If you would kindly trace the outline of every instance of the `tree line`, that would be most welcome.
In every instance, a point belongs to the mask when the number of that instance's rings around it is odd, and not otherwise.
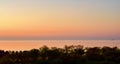
[[[79,45],[73,45],[69,46],[66,46],[63,48],[52,47],[50,48],[46,46],[44,46],[38,49],[34,49],[27,51],[8,51],[0,50],[0,64],[120,64],[120,49],[116,47],[90,47],[84,48],[83,46]]]

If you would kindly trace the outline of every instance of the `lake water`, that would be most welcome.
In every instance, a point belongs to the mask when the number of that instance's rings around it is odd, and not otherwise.
[[[95,46],[100,47],[107,46],[111,47],[115,47],[116,46],[120,48],[120,40],[1,40],[0,43],[0,49],[3,50],[15,50],[15,51],[19,50],[17,51],[22,50],[29,50],[34,48],[38,48],[37,49],[45,45],[49,47],[57,47],[62,48],[66,45],[83,45],[85,47],[97,47]]]

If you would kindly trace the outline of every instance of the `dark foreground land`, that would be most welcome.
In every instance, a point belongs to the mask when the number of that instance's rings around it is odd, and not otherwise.
[[[46,46],[42,47],[39,49],[33,49],[29,51],[8,51],[0,50],[0,64],[120,64],[120,49],[116,47],[111,48],[109,47],[105,47],[99,48],[101,47],[86,48],[82,48],[84,47],[79,45],[77,46],[66,46],[63,48],[57,48],[55,47],[49,48]]]

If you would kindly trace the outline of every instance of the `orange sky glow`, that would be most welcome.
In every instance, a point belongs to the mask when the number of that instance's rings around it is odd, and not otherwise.
[[[64,43],[59,42],[51,43],[47,41],[45,41],[49,43],[46,43],[42,41],[42,43],[38,42],[41,40],[75,40],[75,41],[78,40],[114,40],[110,43],[112,44],[104,43],[97,43],[97,44],[93,42],[90,44],[82,42],[81,44],[87,46],[94,46],[101,45],[101,46],[105,45],[114,46],[118,46],[120,47],[119,43],[115,44],[113,41],[116,40],[120,40],[120,0],[0,0],[0,49],[9,50],[22,50],[26,49],[26,50],[34,48],[38,48],[41,46],[45,45],[62,47],[66,44],[70,45],[75,44],[80,44],[81,41],[78,43],[69,43],[69,44],[64,42]],[[28,43],[29,41],[29,45]]]
[[[119,10],[120,12],[120,6],[118,2],[116,1],[93,1],[95,0],[89,1],[80,1],[76,0],[74,1],[70,0],[62,1],[53,1],[55,0],[50,1],[46,1],[40,0],[42,1],[36,0],[37,1],[32,0],[28,1],[27,0],[23,1],[16,1],[14,0],[10,1],[6,0],[4,1],[0,1],[0,38],[6,37],[33,37],[31,36],[38,37],[58,37],[56,38],[63,37],[69,37],[73,38],[71,37],[78,37],[79,40],[79,37],[87,37],[85,38],[92,37],[98,37],[99,40],[99,37],[109,37],[110,39],[114,38],[119,39],[120,37],[120,28],[119,30],[120,24],[120,15]]]

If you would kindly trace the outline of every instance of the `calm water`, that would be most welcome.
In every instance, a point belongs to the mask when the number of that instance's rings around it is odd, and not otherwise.
[[[17,41],[19,40],[15,41],[14,40],[12,41],[7,41],[9,40],[5,41],[1,40],[3,41],[0,41],[0,49],[5,50],[29,50],[35,48],[40,48],[40,47],[45,45],[49,47],[60,47],[61,48],[65,46],[66,45],[83,45],[85,47],[96,47],[94,46],[100,47],[107,46],[111,47],[115,47],[116,46],[120,48],[120,40],[21,40]]]

